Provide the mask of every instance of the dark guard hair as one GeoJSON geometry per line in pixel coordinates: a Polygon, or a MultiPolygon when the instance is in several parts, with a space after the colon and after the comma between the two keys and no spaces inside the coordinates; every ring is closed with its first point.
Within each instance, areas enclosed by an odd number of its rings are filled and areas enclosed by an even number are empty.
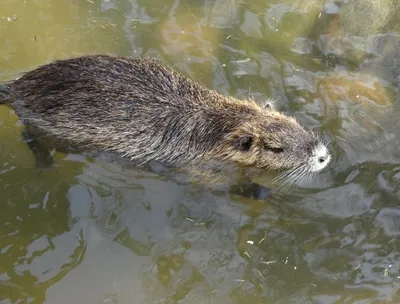
{"type": "Polygon", "coordinates": [[[36,132],[52,135],[82,148],[91,148],[119,153],[128,159],[140,163],[146,163],[153,160],[179,167],[195,165],[200,162],[222,161],[271,170],[288,169],[300,176],[324,168],[329,161],[329,153],[323,144],[311,133],[305,131],[294,119],[276,111],[268,101],[263,105],[250,100],[241,100],[219,94],[152,59],[133,59],[104,55],[92,55],[57,61],[39,67],[2,87],[3,103],[9,103],[24,123],[35,127],[36,132]]]}

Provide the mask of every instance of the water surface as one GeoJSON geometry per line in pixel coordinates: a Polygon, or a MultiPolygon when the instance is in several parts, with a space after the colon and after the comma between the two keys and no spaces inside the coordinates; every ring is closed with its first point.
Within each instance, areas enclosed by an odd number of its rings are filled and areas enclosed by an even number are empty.
{"type": "Polygon", "coordinates": [[[224,93],[240,97],[275,98],[277,107],[329,138],[334,160],[330,168],[305,188],[278,195],[265,202],[205,190],[193,185],[180,185],[157,174],[88,158],[56,152],[54,165],[49,171],[36,169],[32,153],[19,135],[22,128],[14,113],[5,106],[0,106],[0,303],[325,303],[400,303],[400,209],[399,96],[400,58],[399,25],[366,35],[346,32],[346,24],[338,22],[341,12],[333,1],[249,1],[215,0],[193,1],[166,0],[76,1],[58,0],[23,1],[1,0],[0,5],[0,81],[16,78],[20,73],[55,59],[90,53],[109,53],[127,56],[150,56],[159,58],[192,78],[224,93]]]}

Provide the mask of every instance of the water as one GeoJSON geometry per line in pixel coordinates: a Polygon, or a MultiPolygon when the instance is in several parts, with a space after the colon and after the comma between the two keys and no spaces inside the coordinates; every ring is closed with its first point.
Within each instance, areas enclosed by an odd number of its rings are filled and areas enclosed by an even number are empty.
{"type": "Polygon", "coordinates": [[[392,29],[379,25],[380,32],[371,36],[348,33],[338,18],[339,9],[333,1],[244,1],[222,0],[198,1],[127,1],[20,1],[2,0],[0,14],[0,80],[16,78],[19,73],[54,59],[89,53],[110,53],[128,56],[136,55],[158,57],[198,81],[223,93],[241,97],[276,98],[278,108],[297,117],[302,123],[318,130],[330,139],[334,160],[330,168],[306,187],[277,195],[266,202],[204,190],[193,185],[181,186],[159,175],[77,155],[55,154],[54,166],[49,170],[41,171],[35,168],[33,155],[20,136],[22,128],[13,112],[5,106],[0,106],[0,191],[1,195],[0,232],[0,303],[384,303],[398,303],[400,299],[400,207],[399,111],[398,107],[400,64],[399,24],[390,24],[392,29]]]}

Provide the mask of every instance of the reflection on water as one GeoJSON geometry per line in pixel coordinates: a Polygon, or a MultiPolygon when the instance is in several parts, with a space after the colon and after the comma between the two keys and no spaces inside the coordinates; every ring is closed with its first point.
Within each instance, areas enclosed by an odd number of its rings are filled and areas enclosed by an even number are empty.
{"type": "MultiPolygon", "coordinates": [[[[399,114],[400,53],[399,34],[395,27],[365,36],[351,31],[356,28],[340,19],[342,11],[335,1],[243,1],[221,0],[189,2],[172,0],[154,1],[57,1],[20,1],[2,0],[0,16],[0,80],[15,78],[21,72],[51,60],[86,53],[109,53],[158,57],[195,79],[224,93],[242,97],[265,98],[275,96],[277,106],[328,138],[334,155],[334,162],[328,170],[302,188],[276,193],[266,202],[204,189],[196,185],[180,185],[158,174],[76,155],[55,154],[54,166],[47,170],[36,170],[32,154],[20,136],[22,128],[11,110],[0,106],[0,190],[2,201],[0,240],[0,303],[352,303],[398,303],[400,299],[400,219],[399,114]]],[[[259,182],[268,184],[268,175],[258,177],[259,182]]],[[[392,9],[397,2],[386,1],[392,9]]],[[[378,29],[387,28],[379,22],[378,29]]]]}

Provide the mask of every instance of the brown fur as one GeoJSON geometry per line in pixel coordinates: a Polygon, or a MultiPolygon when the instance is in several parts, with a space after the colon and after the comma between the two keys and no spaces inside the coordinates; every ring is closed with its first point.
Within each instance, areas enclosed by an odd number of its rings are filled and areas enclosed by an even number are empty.
{"type": "Polygon", "coordinates": [[[294,119],[276,111],[269,102],[261,104],[251,100],[240,100],[233,97],[224,96],[197,83],[157,61],[149,59],[130,59],[105,55],[92,55],[58,61],[42,66],[27,73],[20,78],[3,87],[3,102],[9,103],[25,124],[34,126],[37,131],[52,135],[83,148],[93,148],[120,153],[129,160],[145,163],[153,160],[177,166],[193,165],[200,162],[224,161],[271,170],[294,169],[307,166],[313,149],[319,144],[318,139],[303,129],[294,119]]]}

